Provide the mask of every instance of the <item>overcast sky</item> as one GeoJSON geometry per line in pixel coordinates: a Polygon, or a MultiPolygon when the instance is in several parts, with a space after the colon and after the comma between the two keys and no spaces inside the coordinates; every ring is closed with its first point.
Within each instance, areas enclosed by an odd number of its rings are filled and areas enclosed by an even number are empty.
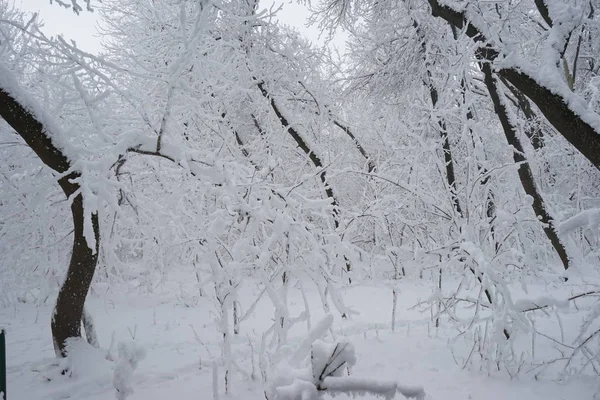
{"type": "MultiPolygon", "coordinates": [[[[100,38],[96,30],[98,18],[97,13],[83,12],[78,16],[70,9],[66,9],[60,6],[55,2],[51,5],[49,0],[15,0],[16,7],[33,12],[39,12],[45,23],[45,32],[50,35],[62,34],[67,38],[75,40],[80,48],[86,51],[94,53],[100,50],[100,38]]],[[[316,27],[306,28],[306,20],[310,14],[306,7],[289,1],[283,1],[261,0],[261,7],[270,7],[272,3],[283,4],[283,10],[278,14],[281,22],[295,27],[305,34],[307,38],[315,43],[323,42],[318,39],[319,33],[316,27]]],[[[341,39],[338,43],[344,43],[341,39]]]]}

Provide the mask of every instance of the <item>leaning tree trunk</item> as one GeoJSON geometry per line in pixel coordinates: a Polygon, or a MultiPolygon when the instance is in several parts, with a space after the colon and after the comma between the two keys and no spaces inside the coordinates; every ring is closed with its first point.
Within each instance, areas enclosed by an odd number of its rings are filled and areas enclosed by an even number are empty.
{"type": "MultiPolygon", "coordinates": [[[[84,303],[95,271],[98,257],[98,248],[100,241],[98,219],[98,215],[94,213],[92,217],[93,230],[96,243],[96,249],[90,249],[84,236],[84,225],[85,213],[82,194],[79,194],[72,199],[71,208],[74,230],[74,239],[70,263],[65,280],[59,292],[51,323],[52,332],[55,349],[57,356],[66,356],[66,343],[68,339],[80,337],[84,303]]],[[[33,100],[19,100],[3,88],[0,88],[0,115],[23,139],[32,150],[36,153],[43,163],[60,174],[65,173],[71,168],[71,162],[67,157],[52,141],[49,130],[31,110],[36,108],[30,104],[20,103],[33,100]]],[[[77,172],[73,172],[57,181],[68,199],[80,189],[79,184],[71,181],[81,176],[77,172]]]]}
{"type": "MultiPolygon", "coordinates": [[[[442,148],[446,173],[446,181],[450,193],[452,205],[454,210],[461,218],[464,217],[457,191],[456,179],[452,154],[446,123],[443,118],[437,118],[437,122],[439,129],[439,134],[442,141],[442,148]]],[[[428,87],[433,109],[436,109],[439,99],[439,93],[433,82],[431,70],[431,64],[427,58],[427,50],[425,36],[417,20],[413,19],[412,25],[416,30],[418,35],[421,39],[421,55],[425,63],[426,73],[426,79],[423,79],[424,86],[428,87]]]]}
{"type": "MultiPolygon", "coordinates": [[[[297,144],[310,159],[315,168],[320,169],[319,177],[323,185],[326,195],[330,200],[332,207],[332,215],[336,231],[340,226],[340,217],[339,204],[333,190],[328,181],[325,168],[321,159],[309,146],[309,145],[290,123],[284,115],[271,95],[265,87],[264,82],[259,82],[258,87],[264,97],[269,101],[270,105],[280,122],[297,144]]],[[[344,255],[346,271],[349,273],[352,269],[351,261],[344,255]]],[[[352,279],[348,276],[348,282],[352,284],[352,279]]],[[[341,316],[345,319],[345,313],[341,316]]],[[[369,172],[373,170],[371,168],[369,172]]]]}
{"type": "MultiPolygon", "coordinates": [[[[442,140],[442,147],[446,172],[446,179],[449,189],[454,210],[462,218],[463,214],[459,198],[457,192],[456,178],[455,174],[454,165],[448,133],[444,119],[438,118],[437,122],[439,127],[439,133],[442,140]]],[[[436,109],[439,98],[439,95],[437,89],[431,81],[431,74],[429,70],[427,71],[428,79],[427,87],[428,86],[433,108],[436,109]]]]}
{"type": "Polygon", "coordinates": [[[332,213],[335,229],[339,228],[340,224],[339,208],[339,204],[334,194],[333,190],[328,181],[325,168],[322,161],[318,155],[310,148],[308,144],[282,113],[275,100],[267,90],[263,81],[257,84],[257,85],[263,96],[269,101],[270,105],[280,122],[304,153],[308,156],[315,168],[320,169],[319,177],[323,185],[326,195],[330,200],[332,207],[332,213]]]}
{"type": "Polygon", "coordinates": [[[544,146],[544,134],[539,124],[536,124],[536,116],[529,101],[525,95],[515,88],[504,78],[499,78],[502,82],[516,98],[518,108],[522,111],[526,119],[529,123],[525,130],[525,134],[529,139],[533,147],[536,151],[541,150],[544,146]]]}
{"type": "Polygon", "coordinates": [[[518,164],[518,174],[522,184],[525,193],[533,198],[533,202],[532,206],[535,213],[544,225],[543,230],[561,259],[564,269],[567,270],[571,264],[565,247],[558,235],[554,224],[554,220],[549,212],[542,196],[534,180],[533,174],[529,164],[525,156],[524,150],[514,126],[509,119],[509,113],[500,96],[502,96],[496,79],[493,75],[490,64],[486,62],[481,64],[485,83],[493,103],[495,111],[500,121],[508,142],[514,148],[513,153],[514,162],[518,164]]]}

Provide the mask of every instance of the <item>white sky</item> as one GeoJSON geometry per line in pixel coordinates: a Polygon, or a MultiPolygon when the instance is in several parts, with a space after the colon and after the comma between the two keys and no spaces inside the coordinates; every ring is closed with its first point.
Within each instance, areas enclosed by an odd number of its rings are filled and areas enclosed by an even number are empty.
{"type": "MultiPolygon", "coordinates": [[[[49,0],[15,0],[16,6],[25,11],[38,12],[45,23],[44,29],[47,34],[52,35],[63,34],[65,38],[75,40],[78,46],[85,51],[95,53],[99,51],[101,39],[96,30],[98,18],[97,13],[92,13],[85,11],[81,12],[79,16],[75,15],[72,10],[59,6],[55,1],[52,5],[49,0]]],[[[299,30],[308,38],[315,43],[324,43],[318,38],[319,34],[317,27],[306,27],[305,23],[310,14],[307,8],[290,0],[261,0],[261,6],[267,8],[274,4],[283,4],[283,9],[278,13],[279,20],[285,24],[293,26],[299,30]]],[[[338,47],[343,47],[344,39],[336,40],[338,47]]],[[[62,0],[69,4],[69,0],[62,0]]],[[[81,0],[80,4],[85,2],[81,0]]]]}
{"type": "Polygon", "coordinates": [[[33,12],[38,12],[45,23],[44,30],[46,34],[51,35],[63,34],[66,38],[75,40],[80,48],[89,52],[97,52],[100,48],[100,39],[96,32],[97,14],[91,13],[84,11],[79,16],[75,15],[71,9],[66,9],[60,6],[55,2],[51,5],[49,0],[15,0],[16,7],[23,10],[33,12]]]}

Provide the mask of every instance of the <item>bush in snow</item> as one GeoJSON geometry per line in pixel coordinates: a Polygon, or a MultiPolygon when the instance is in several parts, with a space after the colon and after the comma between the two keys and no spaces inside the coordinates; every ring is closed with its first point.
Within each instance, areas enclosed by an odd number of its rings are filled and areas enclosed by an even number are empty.
{"type": "Polygon", "coordinates": [[[268,385],[265,395],[268,400],[319,400],[326,393],[334,396],[341,393],[356,396],[363,396],[369,394],[380,396],[386,399],[393,399],[398,391],[407,398],[422,400],[426,397],[423,388],[403,386],[396,382],[350,376],[350,369],[357,363],[354,348],[351,343],[341,342],[330,344],[317,340],[330,329],[333,319],[331,315],[327,315],[317,326],[310,331],[289,360],[279,363],[276,367],[277,373],[268,385]],[[297,365],[306,358],[304,352],[310,347],[310,362],[308,366],[303,368],[297,365]]]}
{"type": "Polygon", "coordinates": [[[117,400],[124,400],[133,393],[132,380],[133,372],[137,367],[139,363],[146,355],[145,350],[134,342],[121,342],[118,347],[119,357],[117,365],[114,370],[113,383],[116,390],[116,396],[117,400]]]}

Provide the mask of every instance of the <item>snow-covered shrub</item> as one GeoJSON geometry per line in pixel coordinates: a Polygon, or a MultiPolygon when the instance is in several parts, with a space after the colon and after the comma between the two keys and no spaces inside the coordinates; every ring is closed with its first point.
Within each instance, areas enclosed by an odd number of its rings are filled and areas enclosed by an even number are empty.
{"type": "Polygon", "coordinates": [[[400,393],[406,397],[421,400],[425,399],[425,393],[422,387],[412,387],[401,385],[397,382],[349,376],[352,368],[357,362],[353,344],[346,342],[327,343],[320,340],[332,326],[333,318],[330,313],[310,331],[290,358],[279,363],[273,369],[276,373],[268,383],[265,395],[268,400],[320,400],[324,394],[336,395],[342,393],[354,396],[363,396],[369,394],[380,396],[386,399],[391,399],[395,397],[396,393],[400,393]],[[310,356],[309,361],[306,353],[309,348],[310,356]]]}

